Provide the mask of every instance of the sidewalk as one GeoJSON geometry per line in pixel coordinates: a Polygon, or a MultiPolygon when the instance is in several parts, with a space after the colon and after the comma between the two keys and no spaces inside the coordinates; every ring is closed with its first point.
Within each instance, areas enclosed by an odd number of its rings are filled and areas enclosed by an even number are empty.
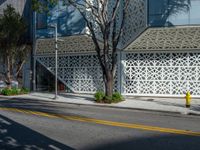
{"type": "Polygon", "coordinates": [[[65,93],[59,94],[59,98],[55,100],[54,98],[54,94],[50,93],[42,93],[36,92],[38,93],[31,93],[27,95],[13,96],[8,97],[2,96],[0,96],[0,98],[17,98],[41,100],[47,101],[58,102],[63,102],[73,104],[89,105],[96,106],[112,107],[117,108],[125,108],[130,109],[145,110],[154,111],[167,112],[183,114],[194,115],[200,115],[200,99],[192,99],[191,104],[191,108],[185,108],[185,98],[169,98],[149,97],[126,97],[126,101],[120,102],[122,103],[112,104],[99,104],[94,102],[93,95],[85,94],[77,94],[65,93]]]}

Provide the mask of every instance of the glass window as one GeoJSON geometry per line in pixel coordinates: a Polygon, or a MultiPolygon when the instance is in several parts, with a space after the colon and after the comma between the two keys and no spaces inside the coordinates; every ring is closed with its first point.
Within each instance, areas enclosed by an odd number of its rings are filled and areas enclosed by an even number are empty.
{"type": "Polygon", "coordinates": [[[191,0],[190,16],[189,20],[190,18],[190,24],[200,24],[200,0],[191,0]]]}
{"type": "Polygon", "coordinates": [[[149,25],[154,26],[163,26],[167,23],[168,15],[167,11],[168,5],[168,0],[149,0],[149,25]]]}
{"type": "Polygon", "coordinates": [[[152,15],[150,16],[155,15],[160,15],[164,13],[167,7],[166,7],[168,3],[168,0],[149,0],[149,15],[152,15]]]}
{"type": "Polygon", "coordinates": [[[150,16],[149,17],[149,24],[152,26],[159,26],[157,27],[162,26],[167,26],[168,22],[166,18],[162,18],[164,17],[161,15],[152,15],[150,16]]]}
{"type": "Polygon", "coordinates": [[[149,25],[152,26],[164,26],[183,25],[191,25],[200,24],[200,11],[199,13],[200,7],[200,0],[149,0],[149,25]]]}
{"type": "Polygon", "coordinates": [[[190,1],[186,0],[169,0],[168,10],[169,16],[169,21],[171,25],[188,25],[189,23],[189,15],[190,5],[190,1]]]}
{"type": "Polygon", "coordinates": [[[189,23],[189,12],[176,12],[178,13],[171,14],[169,17],[169,23],[172,25],[188,25],[189,23]]]}
{"type": "MultiPolygon", "coordinates": [[[[62,0],[60,0],[57,6],[53,6],[50,8],[50,12],[47,14],[38,14],[37,17],[37,32],[36,30],[37,35],[36,35],[39,39],[39,37],[43,38],[46,37],[50,37],[54,36],[55,32],[53,32],[54,30],[49,28],[48,26],[53,24],[57,24],[58,30],[58,36],[65,36],[77,34],[83,34],[85,31],[85,27],[86,25],[84,20],[80,13],[79,13],[77,9],[76,10],[73,6],[65,5],[64,5],[62,0]]],[[[81,1],[83,0],[79,0],[81,1]]]]}
{"type": "Polygon", "coordinates": [[[36,23],[36,28],[38,29],[42,29],[47,28],[47,14],[45,13],[39,13],[38,12],[37,16],[36,20],[37,18],[36,23]]]}

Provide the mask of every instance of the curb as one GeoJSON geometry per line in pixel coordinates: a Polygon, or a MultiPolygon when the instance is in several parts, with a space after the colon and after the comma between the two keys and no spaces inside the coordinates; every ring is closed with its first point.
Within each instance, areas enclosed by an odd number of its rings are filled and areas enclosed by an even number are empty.
{"type": "Polygon", "coordinates": [[[142,108],[125,107],[119,106],[115,106],[104,104],[91,104],[77,103],[69,102],[59,101],[51,100],[51,98],[37,98],[23,97],[17,96],[19,97],[14,96],[16,97],[10,96],[4,96],[0,95],[0,98],[2,98],[6,100],[11,100],[15,98],[21,99],[25,100],[26,99],[38,101],[42,100],[48,102],[56,103],[60,103],[76,105],[81,106],[79,105],[86,106],[102,107],[118,109],[130,110],[143,111],[159,113],[163,113],[171,115],[176,114],[188,116],[200,116],[200,113],[191,112],[189,109],[188,112],[169,111],[163,110],[157,110],[142,108]]]}

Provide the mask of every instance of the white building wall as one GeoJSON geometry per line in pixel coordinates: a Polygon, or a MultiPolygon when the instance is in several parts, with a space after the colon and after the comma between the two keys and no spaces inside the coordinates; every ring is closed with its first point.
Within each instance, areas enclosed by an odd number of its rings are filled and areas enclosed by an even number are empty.
{"type": "Polygon", "coordinates": [[[200,96],[200,51],[179,52],[171,51],[172,52],[161,51],[159,52],[127,52],[123,54],[123,68],[124,73],[123,82],[123,94],[130,95],[142,95],[159,96],[157,95],[164,96],[184,96],[188,90],[194,96],[200,96]]]}

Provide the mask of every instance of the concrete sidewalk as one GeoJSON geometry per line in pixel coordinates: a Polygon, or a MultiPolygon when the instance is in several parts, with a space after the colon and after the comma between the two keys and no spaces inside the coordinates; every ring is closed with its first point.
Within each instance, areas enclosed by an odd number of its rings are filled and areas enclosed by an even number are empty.
{"type": "Polygon", "coordinates": [[[133,109],[142,110],[158,111],[163,112],[167,112],[184,114],[193,115],[200,115],[200,99],[192,99],[191,104],[191,108],[185,108],[185,98],[171,98],[151,97],[126,97],[126,100],[122,102],[115,104],[99,104],[94,102],[94,100],[93,95],[85,94],[81,94],[61,93],[59,94],[59,98],[55,100],[54,98],[54,94],[52,93],[42,93],[36,92],[38,93],[31,93],[27,95],[11,96],[7,97],[3,96],[0,96],[0,98],[20,98],[27,99],[40,100],[56,102],[63,102],[73,104],[89,105],[98,106],[110,107],[121,108],[133,109]]]}

